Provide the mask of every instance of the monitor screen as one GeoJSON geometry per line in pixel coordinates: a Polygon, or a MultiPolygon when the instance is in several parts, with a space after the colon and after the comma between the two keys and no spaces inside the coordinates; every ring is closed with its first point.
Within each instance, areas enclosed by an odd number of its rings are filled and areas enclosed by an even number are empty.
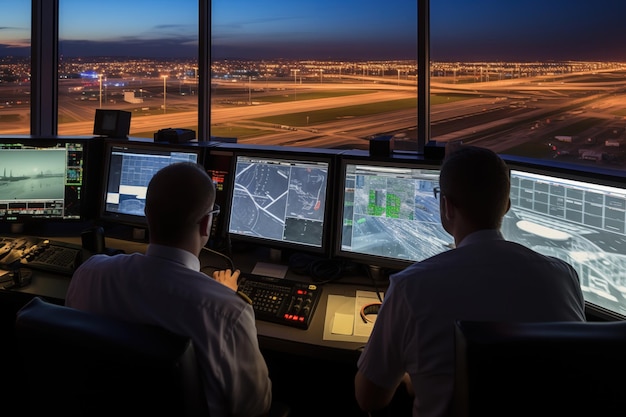
{"type": "Polygon", "coordinates": [[[126,224],[138,227],[147,227],[147,222],[144,214],[145,198],[149,181],[158,170],[167,165],[177,162],[185,161],[201,163],[201,148],[190,146],[148,142],[132,142],[126,141],[120,142],[110,141],[105,143],[105,167],[104,171],[105,179],[100,214],[102,220],[126,224]]]}
{"type": "Polygon", "coordinates": [[[66,221],[83,220],[84,174],[87,142],[78,140],[69,140],[44,139],[18,141],[0,140],[0,222],[24,223],[34,221],[66,221]]]}
{"type": "Polygon", "coordinates": [[[328,240],[330,204],[329,193],[332,157],[315,154],[290,154],[286,151],[279,155],[275,153],[269,154],[237,152],[233,158],[234,167],[231,171],[234,175],[231,186],[228,228],[228,234],[231,242],[244,241],[253,242],[277,249],[282,248],[321,254],[329,254],[328,240]]]}
{"type": "Polygon", "coordinates": [[[440,222],[439,199],[434,196],[433,189],[439,183],[439,166],[422,163],[418,161],[393,161],[357,160],[345,158],[341,160],[339,176],[341,185],[339,200],[339,235],[335,245],[335,256],[352,260],[372,266],[400,269],[451,248],[454,240],[443,228],[440,222]]]}
{"type": "Polygon", "coordinates": [[[506,238],[529,247],[541,253],[563,259],[572,265],[578,272],[584,296],[587,302],[612,314],[626,316],[626,183],[619,184],[615,179],[610,182],[595,178],[569,175],[565,172],[551,172],[543,168],[517,165],[508,163],[511,169],[511,208],[504,219],[502,231],[506,238]]]}

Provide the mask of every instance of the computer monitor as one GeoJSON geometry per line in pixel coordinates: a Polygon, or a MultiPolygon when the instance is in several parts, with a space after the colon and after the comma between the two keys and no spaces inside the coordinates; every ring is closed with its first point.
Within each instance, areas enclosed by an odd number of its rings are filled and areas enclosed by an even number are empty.
{"type": "Polygon", "coordinates": [[[232,244],[239,242],[261,245],[275,249],[283,249],[314,254],[330,255],[329,235],[330,229],[330,188],[332,183],[333,155],[290,152],[286,150],[280,154],[238,150],[234,151],[232,172],[234,175],[230,184],[230,197],[228,211],[228,236],[232,244]]]}
{"type": "Polygon", "coordinates": [[[86,156],[88,145],[87,141],[69,139],[65,140],[55,139],[20,140],[0,139],[0,222],[19,224],[46,221],[59,221],[63,222],[84,220],[87,216],[85,209],[85,189],[84,185],[86,156]]]}
{"type": "Polygon", "coordinates": [[[502,229],[505,238],[520,243],[541,253],[565,260],[577,270],[585,300],[597,314],[605,313],[612,317],[626,318],[626,182],[623,177],[593,175],[567,170],[550,170],[545,167],[508,162],[511,172],[511,208],[504,219],[502,229]]]}
{"type": "Polygon", "coordinates": [[[381,160],[341,158],[338,176],[340,184],[339,190],[338,233],[334,249],[334,256],[365,264],[369,266],[399,270],[413,263],[447,250],[453,245],[454,240],[443,228],[440,222],[439,199],[435,197],[433,190],[439,183],[439,165],[415,160],[385,161],[381,160]]]}
{"type": "Polygon", "coordinates": [[[95,109],[94,125],[93,134],[113,138],[126,138],[129,134],[131,115],[132,113],[128,111],[105,109],[95,109]]]}
{"type": "Polygon", "coordinates": [[[158,170],[170,164],[183,161],[194,162],[202,164],[202,148],[184,145],[174,145],[167,143],[120,141],[105,141],[104,154],[104,175],[105,179],[100,207],[100,219],[104,221],[129,225],[139,228],[147,228],[147,222],[144,212],[146,192],[150,180],[158,170]]]}

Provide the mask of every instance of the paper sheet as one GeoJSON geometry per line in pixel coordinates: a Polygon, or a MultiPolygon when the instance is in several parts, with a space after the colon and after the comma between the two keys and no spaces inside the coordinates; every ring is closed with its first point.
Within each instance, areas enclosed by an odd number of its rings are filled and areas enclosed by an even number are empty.
{"type": "Polygon", "coordinates": [[[340,313],[336,312],[334,315],[331,333],[335,334],[344,335],[353,335],[353,315],[351,314],[340,313]]]}
{"type": "Polygon", "coordinates": [[[331,340],[366,343],[373,327],[373,323],[363,323],[359,313],[362,305],[379,301],[375,292],[361,291],[357,291],[357,297],[352,297],[329,294],[328,299],[325,319],[323,340],[331,340]]]}

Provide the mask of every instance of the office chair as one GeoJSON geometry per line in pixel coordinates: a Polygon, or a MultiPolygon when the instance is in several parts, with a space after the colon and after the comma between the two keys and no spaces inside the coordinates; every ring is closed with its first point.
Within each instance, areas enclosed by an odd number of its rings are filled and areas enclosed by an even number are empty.
{"type": "Polygon", "coordinates": [[[101,416],[122,415],[209,416],[192,342],[188,338],[175,335],[157,327],[129,323],[50,303],[36,296],[17,312],[15,328],[19,356],[24,370],[22,384],[28,398],[28,415],[101,416]]]}
{"type": "Polygon", "coordinates": [[[499,323],[493,322],[457,321],[455,325],[456,365],[456,382],[452,405],[452,415],[456,417],[525,416],[624,416],[626,412],[626,321],[602,322],[499,323]]]}

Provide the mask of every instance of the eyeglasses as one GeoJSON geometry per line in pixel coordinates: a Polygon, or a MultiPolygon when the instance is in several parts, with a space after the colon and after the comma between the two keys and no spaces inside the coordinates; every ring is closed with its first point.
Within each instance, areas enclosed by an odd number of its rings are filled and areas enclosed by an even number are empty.
{"type": "MultiPolygon", "coordinates": [[[[216,216],[219,215],[220,211],[220,207],[218,204],[214,204],[213,206],[213,210],[209,211],[202,216],[202,218],[196,223],[200,224],[202,224],[201,223],[205,217],[212,216],[216,216]]],[[[213,220],[213,218],[211,217],[210,222],[214,221],[213,220]]]]}
{"type": "Polygon", "coordinates": [[[214,204],[213,208],[214,209],[206,213],[207,216],[212,215],[216,216],[220,214],[220,210],[221,210],[220,206],[218,204],[214,204]]]}
{"type": "Polygon", "coordinates": [[[433,187],[433,194],[435,198],[435,199],[439,199],[440,195],[442,194],[441,189],[439,186],[435,186],[437,187],[433,187]]]}

